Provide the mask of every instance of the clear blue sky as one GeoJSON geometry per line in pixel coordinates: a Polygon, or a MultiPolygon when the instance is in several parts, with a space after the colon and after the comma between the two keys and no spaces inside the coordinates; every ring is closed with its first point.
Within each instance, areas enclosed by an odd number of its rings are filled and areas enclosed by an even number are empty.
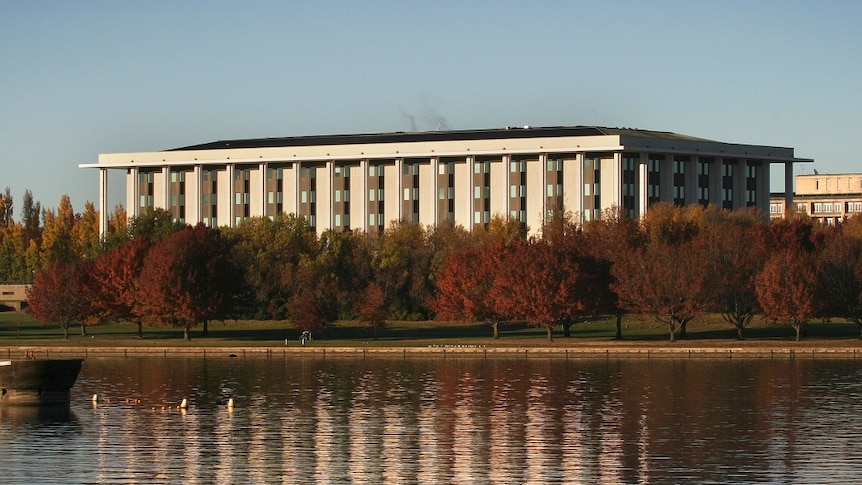
{"type": "MultiPolygon", "coordinates": [[[[76,212],[98,197],[97,171],[76,166],[97,161],[98,153],[160,150],[224,139],[417,130],[491,128],[513,125],[593,125],[670,131],[722,141],[794,147],[798,156],[816,160],[801,171],[862,172],[862,150],[854,144],[862,134],[862,1],[726,1],[486,1],[391,2],[267,1],[0,1],[0,189],[10,186],[16,202],[16,220],[25,188],[45,207],[56,207],[62,194],[69,194],[76,212]]],[[[122,180],[112,177],[112,205],[120,201],[122,180]]]]}

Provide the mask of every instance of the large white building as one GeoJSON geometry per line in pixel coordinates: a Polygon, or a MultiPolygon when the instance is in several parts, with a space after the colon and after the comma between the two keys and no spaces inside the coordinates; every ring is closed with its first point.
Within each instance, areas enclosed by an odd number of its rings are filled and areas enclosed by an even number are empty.
{"type": "Polygon", "coordinates": [[[550,213],[562,208],[588,220],[599,217],[602,210],[616,205],[637,218],[654,202],[665,201],[681,205],[712,203],[731,210],[748,206],[769,207],[770,166],[776,163],[784,165],[786,186],[792,187],[792,163],[811,160],[795,158],[793,148],[725,143],[671,133],[633,129],[578,126],[574,127],[533,127],[473,130],[293,137],[220,141],[164,151],[100,154],[97,162],[79,166],[99,170],[101,231],[107,227],[108,170],[126,171],[126,208],[131,218],[150,208],[167,208],[182,223],[236,226],[245,218],[290,213],[305,217],[316,230],[381,230],[394,220],[433,225],[447,220],[470,229],[487,224],[496,215],[515,217],[535,232],[550,213]]]}

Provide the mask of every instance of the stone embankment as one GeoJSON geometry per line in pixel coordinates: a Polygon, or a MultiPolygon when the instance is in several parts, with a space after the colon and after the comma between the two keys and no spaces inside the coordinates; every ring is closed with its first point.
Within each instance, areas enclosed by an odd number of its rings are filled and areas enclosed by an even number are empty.
{"type": "Polygon", "coordinates": [[[437,345],[424,347],[327,347],[323,346],[249,347],[31,347],[0,347],[0,358],[23,358],[26,352],[37,358],[100,357],[135,357],[156,356],[168,358],[187,357],[237,358],[350,357],[440,357],[557,358],[769,358],[777,359],[814,358],[862,359],[862,347],[842,346],[793,346],[695,347],[673,346],[622,346],[532,347],[507,347],[467,345],[437,345]]]}

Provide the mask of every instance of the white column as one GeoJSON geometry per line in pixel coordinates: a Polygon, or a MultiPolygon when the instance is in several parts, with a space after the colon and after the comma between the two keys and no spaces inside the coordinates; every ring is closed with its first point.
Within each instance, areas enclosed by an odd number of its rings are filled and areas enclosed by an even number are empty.
{"type": "MultiPolygon", "coordinates": [[[[327,160],[326,165],[329,189],[320,194],[316,195],[318,202],[325,192],[327,198],[328,214],[328,222],[326,226],[326,229],[332,229],[334,225],[334,202],[333,189],[335,181],[335,162],[332,160],[327,160]]],[[[320,219],[318,216],[316,228],[318,234],[325,230],[321,225],[320,219]]],[[[316,187],[316,192],[320,187],[316,187]]]]}
{"type": "MultiPolygon", "coordinates": [[[[369,162],[367,158],[360,161],[362,177],[361,175],[361,195],[359,199],[360,203],[360,211],[359,211],[362,222],[361,227],[366,233],[369,229],[368,220],[368,168],[369,162]]],[[[352,201],[357,199],[352,195],[352,201]]],[[[351,216],[354,211],[351,210],[351,216]]]]}
{"type": "MultiPolygon", "coordinates": [[[[260,182],[260,191],[259,204],[260,210],[259,215],[262,217],[266,216],[267,202],[267,191],[266,189],[268,173],[268,164],[265,162],[259,164],[260,182]]],[[[255,214],[253,210],[251,213],[253,217],[255,214]]]]}
{"type": "Polygon", "coordinates": [[[228,224],[225,226],[231,227],[235,227],[235,196],[236,198],[234,181],[235,165],[233,164],[227,164],[227,173],[228,179],[227,184],[229,188],[228,195],[228,224]]]}
{"type": "Polygon", "coordinates": [[[431,157],[431,165],[432,175],[431,179],[433,194],[433,205],[434,225],[439,224],[439,211],[440,201],[438,192],[439,164],[439,157],[431,157]]]}
{"type": "MultiPolygon", "coordinates": [[[[201,193],[202,185],[202,169],[201,165],[195,165],[193,171],[193,178],[192,183],[195,188],[195,192],[196,202],[192,205],[193,209],[193,213],[190,216],[193,226],[201,222],[201,203],[202,197],[201,193]]],[[[189,205],[187,199],[187,208],[189,205]]]]}
{"type": "Polygon", "coordinates": [[[127,209],[127,214],[129,218],[132,218],[138,216],[140,212],[140,204],[139,199],[140,195],[139,186],[139,170],[136,166],[129,169],[129,173],[127,178],[127,182],[131,195],[131,200],[126,199],[129,203],[129,207],[127,209]]]}
{"type": "Polygon", "coordinates": [[[171,208],[170,201],[170,166],[162,166],[163,188],[163,203],[162,207],[170,212],[171,208]]]}
{"type": "Polygon", "coordinates": [[[643,218],[647,211],[648,207],[649,186],[648,177],[648,153],[642,152],[639,156],[639,160],[636,168],[637,172],[637,183],[636,183],[638,202],[638,218],[643,218]]]}
{"type": "Polygon", "coordinates": [[[108,202],[107,198],[108,188],[108,173],[106,168],[99,168],[99,208],[100,212],[99,217],[99,236],[102,237],[107,233],[108,217],[108,202]]]}
{"type": "MultiPolygon", "coordinates": [[[[476,174],[476,169],[475,165],[476,161],[474,156],[467,156],[466,161],[468,168],[468,178],[469,194],[467,198],[467,214],[468,214],[466,227],[468,231],[472,231],[475,224],[475,202],[476,204],[475,193],[476,188],[475,184],[476,174]]],[[[481,214],[479,218],[483,217],[481,214]]]]}
{"type": "Polygon", "coordinates": [[[784,180],[785,194],[784,192],[785,216],[793,205],[794,191],[793,162],[788,160],[785,164],[784,180]]]}
{"type": "MultiPolygon", "coordinates": [[[[613,198],[610,202],[610,204],[602,204],[602,211],[615,205],[619,211],[623,209],[623,192],[622,190],[623,186],[622,152],[617,151],[613,153],[613,198]]],[[[606,188],[602,187],[602,193],[604,195],[606,188]]]]}
{"type": "Polygon", "coordinates": [[[404,220],[404,212],[403,185],[404,175],[403,170],[404,162],[404,158],[396,158],[395,163],[397,175],[396,174],[397,184],[397,198],[398,202],[397,207],[397,220],[400,221],[404,220]]]}

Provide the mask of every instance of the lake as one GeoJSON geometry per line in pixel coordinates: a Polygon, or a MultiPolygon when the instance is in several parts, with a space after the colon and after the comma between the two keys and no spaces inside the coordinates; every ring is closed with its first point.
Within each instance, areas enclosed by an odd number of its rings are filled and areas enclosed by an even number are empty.
{"type": "Polygon", "coordinates": [[[857,420],[862,414],[862,361],[834,359],[623,358],[617,359],[408,356],[231,358],[226,355],[202,358],[158,357],[88,357],[68,409],[0,408],[0,480],[6,484],[112,484],[145,483],[229,484],[246,483],[470,484],[530,483],[796,483],[803,484],[848,483],[862,476],[862,429],[857,420]],[[176,408],[184,398],[189,408],[176,408]],[[224,403],[233,397],[233,409],[224,403]]]}

